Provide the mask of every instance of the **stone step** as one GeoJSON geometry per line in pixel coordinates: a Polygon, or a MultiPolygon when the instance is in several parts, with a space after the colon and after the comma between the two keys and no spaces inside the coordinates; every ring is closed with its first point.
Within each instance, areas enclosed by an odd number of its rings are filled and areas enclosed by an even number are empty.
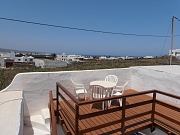
{"type": "Polygon", "coordinates": [[[45,124],[43,119],[42,116],[43,115],[33,115],[35,116],[25,117],[24,120],[24,125],[26,125],[33,128],[34,129],[35,128],[43,131],[50,132],[50,124],[45,124]]]}
{"type": "Polygon", "coordinates": [[[44,121],[45,124],[49,124],[50,122],[50,117],[49,108],[46,108],[41,110],[42,117],[44,121]]]}
{"type": "Polygon", "coordinates": [[[32,127],[26,125],[25,124],[24,129],[23,135],[50,135],[50,132],[45,131],[32,127]]]}

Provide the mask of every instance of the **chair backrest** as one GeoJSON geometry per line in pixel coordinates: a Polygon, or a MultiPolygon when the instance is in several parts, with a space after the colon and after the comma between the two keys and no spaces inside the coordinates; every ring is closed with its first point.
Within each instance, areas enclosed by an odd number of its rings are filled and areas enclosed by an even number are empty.
{"type": "Polygon", "coordinates": [[[71,77],[71,81],[75,87],[76,84],[72,78],[71,77]]]}
{"type": "Polygon", "coordinates": [[[125,88],[129,82],[128,80],[122,87],[122,95],[124,92],[125,88]]]}
{"type": "Polygon", "coordinates": [[[83,84],[79,84],[75,82],[74,81],[71,77],[71,80],[73,84],[75,89],[80,88],[84,88],[83,84]]]}
{"type": "Polygon", "coordinates": [[[113,75],[108,75],[105,77],[105,81],[109,81],[114,82],[117,84],[118,80],[117,76],[113,75]]]}
{"type": "Polygon", "coordinates": [[[105,98],[107,95],[106,89],[104,87],[97,85],[92,85],[90,86],[91,94],[92,94],[91,97],[93,99],[105,98]]]}

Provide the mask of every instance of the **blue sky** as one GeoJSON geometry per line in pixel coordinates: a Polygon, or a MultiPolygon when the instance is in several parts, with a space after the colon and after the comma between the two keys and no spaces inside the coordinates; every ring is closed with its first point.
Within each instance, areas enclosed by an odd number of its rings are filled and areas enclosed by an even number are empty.
{"type": "MultiPolygon", "coordinates": [[[[151,35],[164,36],[168,35],[171,36],[171,22],[173,14],[180,19],[180,0],[103,0],[63,0],[59,1],[55,0],[29,0],[18,1],[10,0],[0,0],[0,17],[15,19],[26,21],[50,24],[54,25],[71,27],[76,28],[119,33],[143,35],[151,35]]],[[[108,34],[91,32],[44,26],[24,23],[9,21],[0,19],[0,48],[23,50],[42,52],[58,53],[77,54],[103,55],[128,56],[145,56],[149,55],[156,56],[164,55],[168,54],[170,48],[171,38],[159,37],[128,36],[117,34],[108,34]]],[[[180,21],[175,20],[175,35],[180,35],[180,21]]],[[[174,49],[180,48],[180,36],[176,36],[174,42],[174,49]]]]}

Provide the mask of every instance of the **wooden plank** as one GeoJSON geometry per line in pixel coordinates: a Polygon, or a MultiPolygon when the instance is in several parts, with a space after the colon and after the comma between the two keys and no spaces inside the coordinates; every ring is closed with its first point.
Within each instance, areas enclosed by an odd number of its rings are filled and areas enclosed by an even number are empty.
{"type": "MultiPolygon", "coordinates": [[[[84,124],[86,126],[86,128],[90,128],[92,125],[95,125],[95,123],[92,122],[90,119],[81,120],[80,122],[82,122],[82,124],[84,124]]],[[[80,106],[80,112],[81,112],[81,114],[83,113],[83,115],[86,109],[84,107],[80,106]]],[[[88,135],[88,134],[96,135],[97,134],[98,135],[98,133],[94,132],[94,131],[88,132],[88,133],[86,133],[88,135]]],[[[73,102],[70,102],[71,104],[73,104],[73,102]]],[[[85,129],[85,128],[84,129],[85,129]]]]}
{"type": "Polygon", "coordinates": [[[165,107],[170,108],[168,109],[180,112],[180,109],[178,107],[170,105],[161,101],[157,100],[156,99],[156,103],[165,107]]]}
{"type": "Polygon", "coordinates": [[[162,128],[168,131],[173,133],[174,134],[178,134],[176,135],[180,134],[180,126],[176,124],[175,124],[172,122],[168,121],[165,119],[159,116],[155,115],[155,123],[162,128]]]}
{"type": "MultiPolygon", "coordinates": [[[[143,105],[129,109],[133,111],[131,112],[134,112],[134,115],[141,114],[139,113],[144,113],[148,111],[151,111],[150,106],[152,105],[148,104],[147,105],[143,105]]],[[[134,103],[137,104],[139,102],[145,101],[146,103],[150,102],[147,100],[151,100],[151,98],[145,98],[148,96],[144,95],[142,96],[136,96],[133,98],[128,98],[128,102],[129,100],[131,105],[132,104],[134,103]]],[[[138,120],[141,121],[147,121],[146,123],[142,123],[141,125],[139,124],[137,128],[142,129],[144,127],[145,127],[149,126],[150,120],[150,115],[146,115],[142,117],[139,117],[133,120],[136,121],[138,124],[138,120]]]]}
{"type": "MultiPolygon", "coordinates": [[[[100,125],[104,123],[102,119],[103,119],[102,116],[97,116],[89,118],[96,124],[100,125]]],[[[102,105],[100,102],[100,104],[96,104],[96,109],[92,109],[94,108],[90,109],[90,105],[89,108],[87,105],[86,111],[91,112],[95,112],[99,111],[97,108],[101,109],[102,105]]],[[[100,128],[100,129],[96,131],[99,132],[101,131],[101,134],[105,134],[103,133],[108,132],[109,128],[105,127],[104,128],[100,128]]]]}

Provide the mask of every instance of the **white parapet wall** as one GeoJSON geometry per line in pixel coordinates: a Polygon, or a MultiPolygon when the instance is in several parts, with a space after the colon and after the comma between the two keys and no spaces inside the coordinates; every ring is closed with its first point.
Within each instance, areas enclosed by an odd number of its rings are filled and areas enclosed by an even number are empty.
{"type": "MultiPolygon", "coordinates": [[[[132,88],[139,91],[150,90],[154,90],[152,89],[158,90],[179,96],[180,94],[180,66],[176,65],[171,65],[173,66],[167,65],[165,66],[149,66],[135,67],[131,67],[132,71],[132,88]]],[[[174,105],[180,106],[180,101],[176,99],[172,98],[168,98],[167,96],[163,96],[159,94],[158,93],[158,98],[173,104],[174,105]]]]}
{"type": "MultiPolygon", "coordinates": [[[[48,102],[49,98],[48,95],[50,90],[52,90],[55,97],[56,82],[60,82],[63,86],[73,93],[73,86],[70,80],[71,78],[78,83],[83,83],[87,90],[91,81],[98,80],[104,80],[106,75],[113,74],[117,76],[119,80],[117,85],[123,85],[126,81],[131,80],[129,84],[128,83],[128,87],[139,91],[156,89],[176,95],[180,95],[180,66],[144,66],[142,67],[121,68],[115,69],[109,69],[91,70],[71,71],[49,72],[44,72],[22,73],[16,75],[11,84],[6,88],[1,91],[14,90],[22,90],[24,94],[24,116],[36,115],[41,113],[40,110],[48,107],[48,102]]],[[[172,101],[174,103],[178,105],[180,104],[178,100],[172,99],[168,99],[168,101],[172,101]]],[[[162,97],[160,98],[167,100],[167,99],[167,97],[162,97]]]]}
{"type": "MultiPolygon", "coordinates": [[[[56,82],[59,82],[67,89],[72,93],[74,92],[73,90],[73,86],[70,80],[71,80],[72,77],[77,83],[81,83],[84,84],[85,88],[88,89],[89,87],[90,82],[96,80],[104,80],[106,76],[106,75],[113,74],[117,76],[119,80],[117,85],[121,85],[125,83],[126,81],[131,80],[131,76],[132,76],[130,68],[126,68],[120,69],[108,69],[92,70],[74,71],[70,71],[50,72],[41,72],[25,73],[21,73],[15,76],[15,77],[10,85],[2,91],[17,90],[22,90],[24,95],[24,115],[25,117],[34,115],[38,115],[41,114],[41,109],[47,108],[48,107],[49,95],[49,91],[53,91],[55,98],[56,82]]],[[[131,88],[131,83],[129,83],[127,87],[131,88]]]]}
{"type": "Polygon", "coordinates": [[[0,92],[0,130],[0,135],[22,135],[23,133],[23,96],[22,91],[17,90],[15,91],[8,91],[0,92]]]}

